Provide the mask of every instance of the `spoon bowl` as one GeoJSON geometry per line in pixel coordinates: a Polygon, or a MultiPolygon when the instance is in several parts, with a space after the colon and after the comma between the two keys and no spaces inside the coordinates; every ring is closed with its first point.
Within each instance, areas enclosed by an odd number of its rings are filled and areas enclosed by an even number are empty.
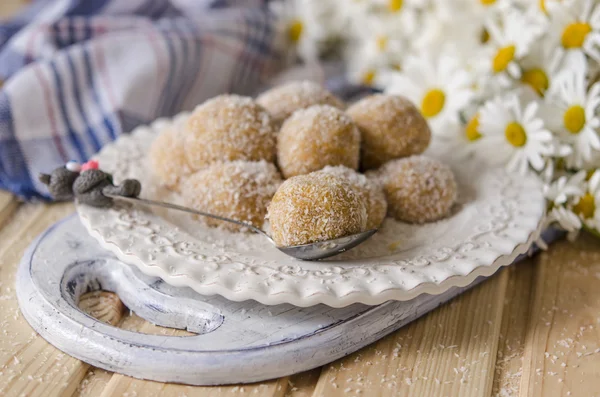
{"type": "Polygon", "coordinates": [[[329,240],[294,246],[286,246],[282,247],[276,246],[280,251],[290,256],[303,260],[319,260],[334,256],[351,249],[357,246],[369,238],[376,233],[378,229],[372,229],[364,232],[329,240]]]}
{"type": "Polygon", "coordinates": [[[137,204],[142,204],[176,210],[207,217],[235,224],[249,228],[255,232],[264,236],[280,251],[289,256],[302,260],[320,260],[340,254],[357,246],[369,238],[376,233],[378,229],[373,229],[351,235],[341,237],[334,239],[293,246],[278,246],[271,237],[265,231],[247,223],[196,210],[176,204],[134,197],[129,197],[116,195],[103,190],[105,196],[115,200],[137,204]]]}

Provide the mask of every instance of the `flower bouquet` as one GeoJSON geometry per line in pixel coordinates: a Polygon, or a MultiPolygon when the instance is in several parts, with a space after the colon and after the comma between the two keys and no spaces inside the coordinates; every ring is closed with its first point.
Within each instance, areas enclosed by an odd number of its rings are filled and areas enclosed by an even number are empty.
{"type": "Polygon", "coordinates": [[[600,222],[600,2],[593,0],[452,0],[283,0],[270,4],[280,21],[295,56],[307,64],[336,57],[344,62],[346,75],[351,82],[369,86],[389,93],[402,95],[413,101],[427,119],[437,142],[460,156],[477,156],[492,165],[502,166],[519,173],[535,173],[544,183],[548,206],[547,225],[557,225],[574,236],[583,228],[599,236],[600,222]]]}

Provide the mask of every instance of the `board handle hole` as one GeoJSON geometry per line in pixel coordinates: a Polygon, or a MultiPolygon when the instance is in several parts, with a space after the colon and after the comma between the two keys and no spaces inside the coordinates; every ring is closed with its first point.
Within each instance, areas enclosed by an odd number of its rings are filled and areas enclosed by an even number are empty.
{"type": "Polygon", "coordinates": [[[198,334],[187,331],[151,324],[128,309],[115,293],[109,291],[99,290],[86,293],[81,296],[79,300],[78,307],[87,314],[105,323],[119,328],[146,334],[180,336],[193,336],[198,334]]]}
{"type": "Polygon", "coordinates": [[[223,324],[224,317],[219,309],[210,304],[186,297],[175,297],[154,288],[148,282],[138,278],[131,268],[112,258],[97,259],[77,262],[67,267],[61,281],[61,293],[64,299],[87,314],[110,325],[132,331],[149,334],[172,336],[193,336],[207,334],[216,330],[223,324]]]}

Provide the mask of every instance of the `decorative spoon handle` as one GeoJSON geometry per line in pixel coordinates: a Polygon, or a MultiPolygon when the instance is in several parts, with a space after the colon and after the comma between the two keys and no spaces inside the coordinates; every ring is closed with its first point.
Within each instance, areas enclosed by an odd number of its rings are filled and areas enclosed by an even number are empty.
{"type": "Polygon", "coordinates": [[[262,230],[253,226],[253,225],[247,223],[216,215],[199,211],[186,207],[170,203],[140,198],[128,197],[117,195],[104,191],[103,192],[104,195],[112,199],[137,204],[143,204],[171,209],[211,218],[227,222],[246,227],[265,236],[271,240],[271,237],[262,230]]]}

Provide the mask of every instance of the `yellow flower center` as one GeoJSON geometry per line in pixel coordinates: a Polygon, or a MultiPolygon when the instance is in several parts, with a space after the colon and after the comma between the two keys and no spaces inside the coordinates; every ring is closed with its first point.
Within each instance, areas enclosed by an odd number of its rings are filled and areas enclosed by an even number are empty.
{"type": "Polygon", "coordinates": [[[495,73],[499,73],[505,70],[512,61],[513,61],[516,49],[514,45],[508,45],[510,46],[503,47],[499,49],[494,57],[493,62],[492,68],[495,73]]]}
{"type": "Polygon", "coordinates": [[[465,134],[468,140],[472,142],[476,141],[482,137],[481,133],[479,131],[479,116],[475,115],[468,123],[466,126],[465,130],[465,134]]]}
{"type": "Polygon", "coordinates": [[[561,41],[563,47],[567,49],[576,48],[581,48],[583,45],[586,37],[588,33],[592,32],[592,27],[588,23],[582,22],[575,22],[568,25],[564,30],[562,34],[561,41]]]}
{"type": "Polygon", "coordinates": [[[539,68],[534,68],[529,70],[525,70],[521,78],[522,82],[528,85],[534,90],[542,97],[549,86],[549,80],[547,75],[543,69],[539,68]]]}
{"type": "Polygon", "coordinates": [[[563,122],[565,127],[570,133],[574,134],[578,134],[583,128],[586,122],[585,111],[580,105],[575,105],[568,108],[565,112],[563,116],[563,122]]]}
{"type": "Polygon", "coordinates": [[[527,141],[527,136],[525,131],[523,127],[519,123],[515,122],[510,122],[506,127],[505,132],[505,136],[508,142],[512,145],[516,147],[521,147],[525,145],[527,141]]]}
{"type": "Polygon", "coordinates": [[[485,6],[488,6],[493,4],[497,1],[495,0],[480,0],[480,3],[485,6]]]}
{"type": "Polygon", "coordinates": [[[538,5],[540,9],[543,13],[547,14],[547,11],[546,4],[545,0],[539,0],[539,1],[538,5]]]}
{"type": "Polygon", "coordinates": [[[289,24],[288,29],[288,37],[293,43],[297,43],[299,41],[303,31],[304,27],[302,21],[298,19],[295,19],[289,24]]]}
{"type": "Polygon", "coordinates": [[[362,77],[362,82],[363,84],[368,86],[372,85],[373,82],[376,76],[376,72],[374,70],[370,69],[365,72],[362,77]]]}
{"type": "Polygon", "coordinates": [[[399,11],[402,8],[403,4],[403,0],[389,0],[388,3],[388,7],[390,11],[395,12],[399,11]]]}
{"type": "Polygon", "coordinates": [[[580,216],[585,219],[592,218],[594,215],[596,209],[594,196],[588,192],[584,196],[580,198],[579,202],[573,207],[573,211],[580,216]]]}
{"type": "Polygon", "coordinates": [[[392,63],[390,66],[393,70],[400,71],[402,70],[402,67],[400,63],[392,63]]]}
{"type": "Polygon", "coordinates": [[[388,37],[384,35],[382,35],[377,37],[376,42],[377,49],[382,52],[387,48],[388,42],[388,37]]]}
{"type": "Polygon", "coordinates": [[[432,89],[426,93],[426,94],[423,98],[421,106],[421,111],[424,117],[428,118],[433,117],[440,113],[444,106],[445,102],[445,96],[444,92],[438,89],[432,89]]]}

